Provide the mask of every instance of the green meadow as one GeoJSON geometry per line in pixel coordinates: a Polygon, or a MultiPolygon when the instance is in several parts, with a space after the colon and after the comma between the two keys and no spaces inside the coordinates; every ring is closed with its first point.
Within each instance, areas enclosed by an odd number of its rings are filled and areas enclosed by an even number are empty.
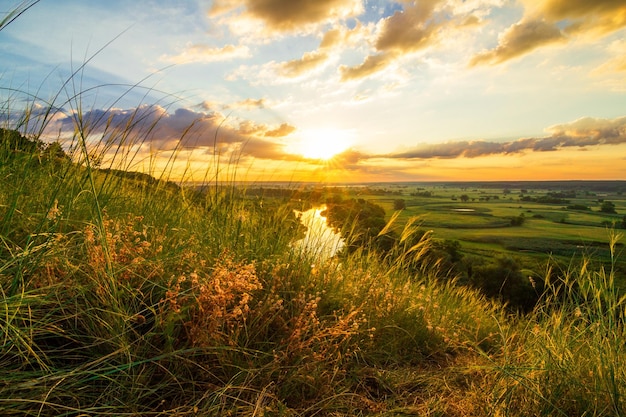
{"type": "Polygon", "coordinates": [[[626,183],[622,181],[592,182],[549,182],[533,181],[521,185],[514,183],[473,183],[389,184],[375,187],[367,186],[352,194],[379,204],[389,213],[393,213],[395,200],[403,200],[403,207],[397,222],[400,226],[410,218],[418,217],[422,227],[434,231],[433,236],[442,239],[458,240],[462,246],[462,250],[468,253],[479,251],[487,255],[505,254],[531,259],[544,259],[552,256],[564,261],[583,254],[593,253],[607,260],[608,250],[607,239],[612,228],[626,228],[626,183]],[[602,205],[605,201],[614,204],[614,212],[602,212],[602,205]],[[512,218],[523,218],[520,225],[511,225],[512,218]],[[558,201],[548,202],[550,195],[557,195],[558,201]]]}

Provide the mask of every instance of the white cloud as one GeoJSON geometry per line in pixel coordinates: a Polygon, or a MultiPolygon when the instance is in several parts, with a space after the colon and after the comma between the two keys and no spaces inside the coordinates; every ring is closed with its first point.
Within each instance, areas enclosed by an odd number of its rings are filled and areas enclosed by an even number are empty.
{"type": "Polygon", "coordinates": [[[236,59],[244,59],[252,56],[248,47],[243,45],[234,45],[230,44],[222,47],[213,47],[202,44],[187,45],[178,55],[165,55],[161,56],[161,61],[178,64],[201,63],[228,61],[236,59]]]}

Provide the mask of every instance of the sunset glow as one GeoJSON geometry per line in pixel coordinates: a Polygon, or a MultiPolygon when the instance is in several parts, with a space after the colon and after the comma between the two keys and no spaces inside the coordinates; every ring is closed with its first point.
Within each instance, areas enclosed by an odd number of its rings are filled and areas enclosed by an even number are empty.
{"type": "Polygon", "coordinates": [[[312,159],[327,160],[344,151],[352,144],[347,133],[339,130],[327,128],[328,129],[318,129],[309,131],[304,133],[299,141],[296,142],[290,149],[295,153],[300,154],[306,158],[312,159]]]}
{"type": "Polygon", "coordinates": [[[0,32],[0,97],[7,103],[3,124],[17,127],[25,105],[31,104],[31,130],[37,129],[38,109],[54,103],[43,133],[52,140],[74,134],[77,108],[89,125],[90,143],[106,140],[110,155],[137,153],[127,168],[154,172],[157,168],[181,180],[206,176],[209,169],[237,164],[237,180],[340,181],[344,182],[453,180],[626,179],[626,18],[626,3],[609,0],[579,1],[553,0],[428,0],[339,0],[258,2],[251,0],[133,2],[114,0],[105,3],[65,0],[61,2],[40,1],[0,32]],[[116,138],[112,133],[129,127],[134,131],[116,138]]]}

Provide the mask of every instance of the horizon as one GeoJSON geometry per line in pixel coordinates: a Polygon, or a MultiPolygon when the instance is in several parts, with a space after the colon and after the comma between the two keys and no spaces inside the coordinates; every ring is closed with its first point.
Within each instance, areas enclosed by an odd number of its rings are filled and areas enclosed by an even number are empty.
{"type": "MultiPolygon", "coordinates": [[[[396,185],[400,186],[415,185],[432,185],[432,184],[457,186],[466,184],[469,185],[491,185],[495,186],[510,185],[534,185],[538,188],[546,187],[554,185],[599,185],[603,184],[610,185],[623,185],[626,192],[626,180],[464,180],[438,180],[426,181],[422,180],[418,181],[382,181],[348,182],[326,182],[304,181],[222,181],[218,182],[218,186],[226,185],[245,186],[253,185],[266,186],[270,186],[274,185],[300,187],[347,187],[379,185],[396,185]]],[[[215,181],[211,182],[179,182],[178,185],[183,186],[209,187],[215,185],[215,181]]]]}
{"type": "Polygon", "coordinates": [[[421,0],[321,0],[317,2],[230,0],[175,2],[127,2],[116,0],[103,4],[70,0],[62,2],[40,1],[15,2],[0,13],[22,8],[26,11],[0,31],[0,50],[6,58],[0,62],[0,96],[3,102],[3,126],[14,126],[28,107],[33,118],[23,133],[39,132],[44,140],[71,141],[79,114],[88,128],[89,147],[102,153],[103,167],[143,172],[159,177],[166,173],[173,181],[196,182],[216,177],[220,181],[320,183],[324,184],[555,181],[622,181],[626,174],[626,6],[610,0],[586,1],[542,0],[421,0]],[[52,109],[44,127],[37,117],[52,109]],[[119,146],[129,158],[114,159],[119,146]],[[132,132],[124,132],[132,121],[132,132]]]}

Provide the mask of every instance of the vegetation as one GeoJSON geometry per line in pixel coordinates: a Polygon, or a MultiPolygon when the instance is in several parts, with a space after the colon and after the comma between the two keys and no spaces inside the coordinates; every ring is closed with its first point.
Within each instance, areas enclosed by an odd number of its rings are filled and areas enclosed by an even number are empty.
{"type": "Polygon", "coordinates": [[[600,209],[601,212],[606,213],[612,214],[616,213],[615,206],[615,204],[609,201],[603,201],[601,206],[600,209]]]}
{"type": "MultiPolygon", "coordinates": [[[[3,140],[0,156],[0,175],[7,180],[0,190],[2,268],[0,272],[2,327],[0,405],[5,415],[91,415],[132,413],[146,415],[400,415],[435,413],[445,415],[621,415],[624,391],[623,300],[615,289],[614,270],[590,269],[590,259],[563,271],[545,271],[539,302],[525,314],[512,314],[501,304],[490,301],[470,286],[522,296],[524,291],[504,283],[498,269],[476,261],[464,287],[455,282],[443,265],[458,261],[459,242],[434,240],[414,223],[408,222],[384,253],[364,241],[342,255],[341,266],[333,259],[325,261],[292,251],[290,244],[301,232],[291,207],[280,199],[252,196],[224,185],[204,188],[202,193],[143,175],[91,168],[67,157],[56,160],[44,159],[38,140],[18,136],[25,149],[17,152],[3,140]]],[[[352,207],[353,212],[338,210],[355,225],[356,236],[369,229],[374,238],[390,233],[392,224],[380,224],[380,208],[363,200],[336,200],[337,207],[352,207]],[[361,229],[354,213],[367,213],[370,228],[361,229]]],[[[517,277],[519,269],[504,259],[495,261],[517,277]]]]}
{"type": "MultiPolygon", "coordinates": [[[[565,267],[547,262],[541,274],[526,275],[518,264],[505,256],[488,263],[481,256],[468,257],[457,239],[435,239],[412,212],[417,207],[403,190],[393,190],[390,205],[401,199],[405,207],[388,218],[384,208],[368,198],[343,198],[341,189],[331,189],[327,200],[321,192],[303,189],[294,192],[259,192],[216,181],[194,188],[120,168],[116,161],[103,168],[104,152],[114,153],[124,161],[132,158],[122,139],[116,145],[89,147],[90,127],[77,116],[72,139],[55,145],[33,127],[29,112],[15,124],[8,101],[2,105],[5,126],[0,133],[0,405],[3,415],[40,416],[140,415],[153,416],[340,416],[399,415],[494,416],[561,415],[612,416],[624,414],[626,379],[624,332],[625,300],[616,284],[620,235],[611,231],[605,255],[576,257],[565,267]],[[344,231],[349,248],[336,258],[320,259],[292,247],[303,231],[292,209],[326,202],[331,223],[344,231]],[[524,311],[507,308],[502,300],[527,306],[524,311]],[[529,290],[537,297],[526,305],[529,290]]],[[[451,216],[447,205],[447,221],[523,231],[539,220],[510,209],[495,217],[486,211],[458,212],[462,219],[451,216]],[[525,219],[513,229],[511,219],[525,219]]],[[[492,234],[476,245],[511,244],[509,235],[492,234]]],[[[417,190],[409,196],[438,202],[437,192],[417,190]]],[[[503,199],[496,195],[477,196],[478,202],[509,199],[507,192],[503,199]]],[[[371,192],[383,198],[388,191],[379,187],[371,192]]],[[[131,125],[117,135],[133,137],[131,125]]]]}

